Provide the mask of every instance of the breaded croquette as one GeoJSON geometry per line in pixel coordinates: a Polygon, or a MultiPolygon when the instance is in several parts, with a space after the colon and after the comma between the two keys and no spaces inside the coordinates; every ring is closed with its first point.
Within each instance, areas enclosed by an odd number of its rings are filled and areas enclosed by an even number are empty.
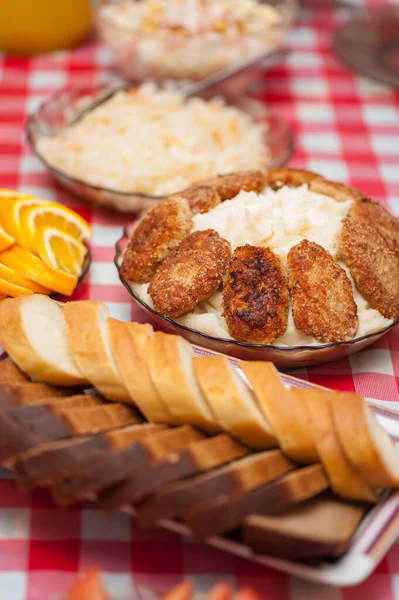
{"type": "Polygon", "coordinates": [[[342,222],[342,228],[339,236],[338,259],[342,260],[349,268],[357,288],[369,303],[371,307],[377,310],[385,317],[389,319],[395,319],[399,317],[399,262],[395,255],[388,247],[386,243],[377,230],[365,223],[346,217],[342,222]]]}
{"type": "Polygon", "coordinates": [[[361,200],[354,203],[351,208],[348,216],[351,218],[375,228],[384,239],[391,251],[393,251],[399,260],[399,220],[389,213],[382,205],[367,198],[362,198],[361,200]]]}
{"type": "Polygon", "coordinates": [[[286,272],[281,259],[268,248],[247,245],[236,248],[232,257],[224,283],[223,292],[224,315],[230,334],[239,341],[258,344],[270,344],[284,333],[287,327],[289,302],[288,283],[286,272]]]}
{"type": "Polygon", "coordinates": [[[220,176],[209,179],[203,182],[205,184],[213,187],[221,197],[222,201],[234,198],[241,190],[248,191],[262,192],[266,185],[266,176],[261,170],[247,170],[220,176]]]}
{"type": "Polygon", "coordinates": [[[156,311],[171,318],[176,318],[190,312],[200,302],[209,298],[218,288],[226,271],[231,254],[230,243],[224,239],[214,230],[210,229],[202,231],[196,231],[192,233],[182,242],[178,248],[171,252],[155,274],[150,283],[148,290],[151,297],[156,311]]]}
{"type": "Polygon", "coordinates": [[[311,335],[319,341],[326,343],[343,341],[353,339],[358,326],[357,306],[354,300],[352,285],[343,268],[336,264],[330,253],[321,246],[305,239],[291,248],[287,256],[289,272],[289,280],[290,290],[293,300],[293,318],[297,329],[307,335],[311,335]]]}
{"type": "Polygon", "coordinates": [[[191,230],[192,224],[191,211],[187,200],[178,197],[168,199],[157,205],[145,214],[133,231],[131,239],[124,255],[121,267],[121,274],[123,278],[139,283],[145,283],[149,281],[159,266],[170,252],[180,244],[181,240],[185,238],[191,230]]]}
{"type": "Polygon", "coordinates": [[[180,197],[184,198],[189,202],[190,208],[193,214],[201,213],[205,213],[220,204],[222,200],[216,189],[210,185],[196,185],[175,194],[175,197],[180,197]]]}

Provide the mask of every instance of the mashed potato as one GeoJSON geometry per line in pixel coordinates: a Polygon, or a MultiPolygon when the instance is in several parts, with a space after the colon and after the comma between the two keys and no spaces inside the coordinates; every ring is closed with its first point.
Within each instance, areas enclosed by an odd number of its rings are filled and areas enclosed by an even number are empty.
{"type": "MultiPolygon", "coordinates": [[[[288,251],[304,238],[322,245],[335,259],[337,251],[336,238],[341,226],[341,221],[346,215],[351,205],[351,201],[340,203],[329,197],[309,191],[307,185],[297,188],[284,187],[277,191],[268,188],[261,194],[241,191],[235,198],[224,202],[207,213],[195,215],[193,230],[213,229],[230,242],[233,248],[246,244],[269,247],[285,261],[288,251]]],[[[219,290],[207,301],[198,305],[193,312],[177,319],[178,323],[216,337],[231,338],[225,320],[222,315],[222,295],[219,290]]],[[[359,325],[356,338],[382,329],[392,322],[385,318],[377,311],[371,308],[356,288],[346,266],[340,263],[347,273],[352,283],[355,301],[358,307],[359,325]]],[[[315,338],[303,334],[296,329],[290,309],[287,331],[272,344],[285,346],[321,344],[315,338]]],[[[152,307],[151,299],[147,292],[147,284],[143,285],[134,285],[134,289],[145,302],[152,307]]]]}

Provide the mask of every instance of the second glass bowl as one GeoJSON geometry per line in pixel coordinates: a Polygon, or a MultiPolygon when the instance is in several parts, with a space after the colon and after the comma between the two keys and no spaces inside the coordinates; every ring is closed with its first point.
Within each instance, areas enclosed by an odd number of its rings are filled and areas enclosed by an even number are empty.
{"type": "MultiPolygon", "coordinates": [[[[147,195],[132,191],[126,192],[93,185],[69,175],[51,166],[40,154],[37,147],[39,140],[46,136],[55,136],[59,134],[70,124],[103,102],[122,87],[103,84],[93,89],[77,88],[62,92],[45,101],[29,119],[26,128],[27,138],[34,153],[45,165],[58,181],[76,195],[85,199],[94,205],[123,213],[135,213],[141,210],[150,208],[165,197],[147,195]]],[[[241,109],[251,116],[254,121],[266,124],[267,133],[266,142],[269,152],[269,165],[270,169],[282,166],[289,160],[293,150],[293,140],[292,129],[287,121],[277,113],[267,110],[263,104],[241,95],[237,96],[226,97],[226,102],[241,109]]]]}

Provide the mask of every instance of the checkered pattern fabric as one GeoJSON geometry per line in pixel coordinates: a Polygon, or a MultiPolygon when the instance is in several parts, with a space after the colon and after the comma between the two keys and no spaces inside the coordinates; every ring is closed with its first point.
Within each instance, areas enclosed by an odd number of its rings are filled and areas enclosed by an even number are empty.
{"type": "MultiPolygon", "coordinates": [[[[193,577],[200,591],[205,591],[215,579],[222,578],[237,585],[250,584],[265,600],[361,600],[399,600],[399,545],[395,546],[365,584],[349,589],[336,589],[314,586],[160,531],[142,532],[127,516],[104,517],[90,505],[64,510],[57,509],[44,491],[27,495],[20,492],[9,479],[0,483],[0,598],[6,600],[45,600],[70,584],[78,572],[94,565],[102,570],[115,599],[124,600],[133,581],[140,588],[142,598],[155,598],[147,588],[160,593],[186,576],[193,577]]],[[[330,178],[349,183],[363,190],[399,215],[399,92],[361,78],[337,62],[331,51],[331,32],[340,16],[329,9],[304,14],[290,37],[291,53],[285,62],[266,74],[256,87],[257,95],[284,115],[293,125],[297,147],[290,165],[317,171],[330,178]]],[[[0,56],[0,187],[17,189],[62,202],[73,208],[91,222],[94,234],[92,247],[93,263],[89,274],[74,297],[106,301],[115,317],[123,319],[142,318],[133,307],[112,263],[115,242],[120,236],[127,219],[94,212],[53,182],[38,160],[29,153],[22,131],[26,118],[49,94],[68,86],[86,85],[106,79],[113,72],[112,60],[107,50],[94,41],[76,50],[29,58],[0,56]]],[[[385,403],[399,402],[399,331],[398,327],[372,347],[355,356],[331,364],[300,370],[295,374],[312,382],[338,389],[354,390],[385,403]]]]}

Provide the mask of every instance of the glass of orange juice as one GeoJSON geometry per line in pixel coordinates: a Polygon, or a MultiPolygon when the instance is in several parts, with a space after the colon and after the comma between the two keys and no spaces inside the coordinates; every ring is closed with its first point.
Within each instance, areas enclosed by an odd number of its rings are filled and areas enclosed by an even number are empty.
{"type": "Polygon", "coordinates": [[[0,49],[15,54],[30,54],[62,49],[72,47],[83,41],[90,31],[92,24],[92,19],[90,7],[90,0],[0,0],[0,49]]]}

